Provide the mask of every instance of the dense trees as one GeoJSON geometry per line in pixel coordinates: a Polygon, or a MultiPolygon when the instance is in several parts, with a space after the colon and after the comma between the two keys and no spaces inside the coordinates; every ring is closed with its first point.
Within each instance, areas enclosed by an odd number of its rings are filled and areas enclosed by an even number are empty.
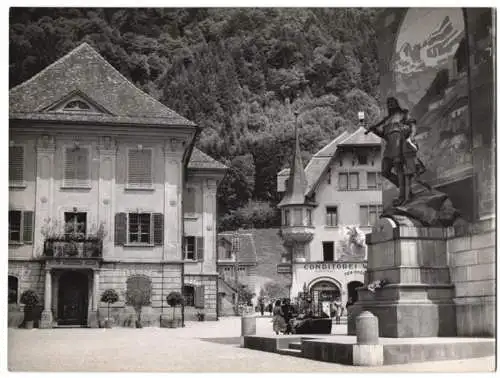
{"type": "Polygon", "coordinates": [[[270,8],[174,9],[10,8],[10,88],[27,79],[84,41],[90,43],[115,67],[138,86],[174,110],[204,127],[197,147],[231,167],[219,193],[219,209],[223,227],[276,225],[275,206],[279,199],[276,190],[276,173],[289,164],[293,146],[294,110],[300,111],[299,122],[304,161],[342,131],[356,129],[356,114],[360,109],[368,113],[368,119],[379,116],[377,88],[378,75],[373,22],[376,11],[371,9],[270,8]],[[287,97],[291,102],[290,109],[284,104],[287,97]]]}

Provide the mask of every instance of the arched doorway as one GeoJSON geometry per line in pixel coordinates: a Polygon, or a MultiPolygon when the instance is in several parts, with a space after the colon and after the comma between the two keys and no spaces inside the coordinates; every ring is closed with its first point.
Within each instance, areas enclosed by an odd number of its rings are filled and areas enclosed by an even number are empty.
{"type": "Polygon", "coordinates": [[[87,322],[89,293],[89,283],[87,275],[84,273],[76,271],[68,271],[63,273],[62,273],[59,279],[58,300],[58,325],[63,325],[86,326],[87,322]]]}
{"type": "Polygon", "coordinates": [[[312,298],[313,310],[314,314],[319,316],[323,312],[327,314],[330,312],[330,304],[334,302],[338,298],[340,299],[341,295],[340,288],[334,283],[330,281],[320,281],[312,285],[310,291],[312,298]]]}
{"type": "Polygon", "coordinates": [[[363,286],[363,283],[359,281],[352,281],[347,284],[348,291],[348,298],[352,298],[352,303],[355,303],[358,299],[358,294],[356,289],[359,287],[363,286]]]}

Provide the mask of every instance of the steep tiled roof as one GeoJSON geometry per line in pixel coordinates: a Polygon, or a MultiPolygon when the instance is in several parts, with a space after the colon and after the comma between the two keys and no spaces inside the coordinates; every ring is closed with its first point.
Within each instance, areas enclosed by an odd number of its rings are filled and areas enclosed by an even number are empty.
{"type": "Polygon", "coordinates": [[[313,156],[310,160],[305,170],[308,184],[306,195],[311,195],[314,191],[318,183],[320,178],[327,168],[328,167],[336,152],[338,144],[347,138],[350,135],[346,132],[344,132],[341,134],[331,142],[315,154],[313,156]]]}
{"type": "Polygon", "coordinates": [[[305,197],[307,186],[307,181],[303,163],[302,161],[300,147],[297,125],[295,125],[295,148],[290,171],[290,176],[286,184],[285,193],[282,199],[278,205],[278,207],[290,205],[303,204],[308,201],[305,197]]]}
{"type": "MultiPolygon", "coordinates": [[[[251,233],[246,230],[242,230],[239,234],[240,242],[240,249],[239,253],[238,258],[239,263],[246,264],[256,264],[257,260],[256,250],[253,237],[251,233]]],[[[231,232],[227,232],[219,233],[217,237],[218,240],[225,239],[231,243],[232,243],[233,236],[234,232],[231,232]]]]}
{"type": "MultiPolygon", "coordinates": [[[[312,156],[305,169],[305,173],[307,182],[307,189],[304,195],[309,196],[313,194],[319,182],[321,177],[330,164],[339,146],[362,145],[381,145],[381,139],[372,133],[365,135],[364,134],[365,129],[361,127],[352,134],[344,132],[323,148],[312,156]]],[[[284,169],[277,174],[280,176],[288,176],[290,171],[289,169],[284,169]]]]}
{"type": "Polygon", "coordinates": [[[137,88],[121,74],[87,43],[83,43],[63,57],[50,65],[27,81],[9,90],[9,115],[11,119],[54,120],[58,121],[79,122],[115,123],[131,123],[168,126],[194,126],[194,123],[176,113],[152,97],[137,88]],[[86,98],[102,112],[94,113],[76,112],[72,114],[66,112],[46,111],[59,102],[69,98],[74,94],[86,98]]]}
{"type": "Polygon", "coordinates": [[[371,145],[380,145],[382,140],[378,136],[373,133],[369,133],[365,135],[366,128],[361,127],[353,133],[347,138],[340,142],[339,145],[345,146],[350,145],[354,146],[371,145]]]}
{"type": "Polygon", "coordinates": [[[188,165],[188,169],[218,169],[225,170],[228,168],[223,164],[204,153],[200,150],[195,147],[192,152],[188,165]]]}

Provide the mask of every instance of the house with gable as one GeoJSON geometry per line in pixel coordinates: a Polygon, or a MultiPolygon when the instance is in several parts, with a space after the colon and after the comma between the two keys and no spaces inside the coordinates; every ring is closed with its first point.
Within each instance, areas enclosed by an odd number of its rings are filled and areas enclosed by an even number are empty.
{"type": "Polygon", "coordinates": [[[367,259],[364,234],[369,233],[382,211],[381,168],[381,139],[373,134],[365,134],[365,129],[361,127],[352,133],[344,132],[315,154],[304,168],[301,156],[298,131],[296,131],[295,149],[290,168],[280,171],[277,178],[278,192],[283,194],[279,205],[282,220],[281,235],[285,251],[278,266],[278,273],[291,277],[291,299],[296,297],[305,289],[311,295],[315,308],[318,313],[338,297],[345,306],[349,298],[357,300],[356,288],[363,285],[367,259]]]}
{"type": "Polygon", "coordinates": [[[120,300],[112,306],[112,316],[118,324],[128,324],[133,313],[126,300],[126,292],[140,283],[150,291],[149,305],[144,307],[142,318],[146,324],[159,325],[162,319],[171,319],[172,310],[165,301],[171,291],[182,292],[186,299],[183,315],[188,320],[201,310],[209,320],[218,318],[216,250],[216,194],[218,185],[227,168],[193,146],[202,128],[168,108],[136,87],[89,45],[84,43],[9,92],[9,307],[13,312],[20,309],[19,298],[25,290],[32,289],[39,295],[43,307],[40,326],[46,328],[61,325],[96,327],[106,314],[106,304],[99,301],[105,289],[116,289],[120,300]]]}

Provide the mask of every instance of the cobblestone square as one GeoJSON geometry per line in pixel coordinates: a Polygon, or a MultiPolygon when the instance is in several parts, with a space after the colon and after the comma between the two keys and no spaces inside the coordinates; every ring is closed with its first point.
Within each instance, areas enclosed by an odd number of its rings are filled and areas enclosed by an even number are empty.
{"type": "MultiPolygon", "coordinates": [[[[492,371],[495,366],[495,357],[467,360],[385,366],[381,368],[371,368],[347,366],[239,348],[240,318],[228,317],[216,322],[187,322],[185,328],[172,329],[151,327],[140,329],[123,328],[101,329],[71,328],[73,329],[8,329],[8,369],[14,372],[25,371],[48,372],[296,372],[300,373],[319,372],[364,372],[381,371],[418,372],[444,371],[448,372],[479,371],[492,371]]],[[[257,318],[257,334],[272,334],[271,318],[257,318]]],[[[345,333],[345,325],[334,326],[333,333],[345,333]]]]}

